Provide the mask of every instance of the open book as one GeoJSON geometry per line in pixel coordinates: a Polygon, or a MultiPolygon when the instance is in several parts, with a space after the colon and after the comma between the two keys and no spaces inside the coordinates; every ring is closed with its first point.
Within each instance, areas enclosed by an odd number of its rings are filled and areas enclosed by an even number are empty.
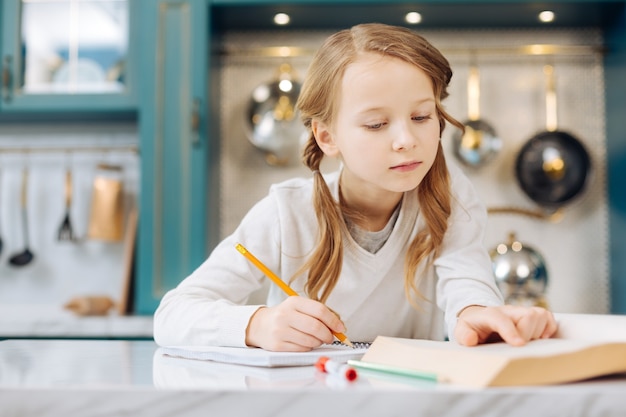
{"type": "Polygon", "coordinates": [[[565,383],[618,373],[626,373],[626,316],[557,315],[560,331],[555,338],[532,341],[520,348],[502,343],[486,344],[468,348],[453,342],[443,342],[378,336],[360,361],[363,366],[370,364],[388,373],[418,372],[424,375],[435,375],[439,381],[475,387],[537,385],[565,383]]]}
{"type": "Polygon", "coordinates": [[[344,363],[351,359],[360,359],[367,350],[367,346],[363,344],[354,348],[339,344],[325,345],[307,352],[277,352],[269,351],[258,348],[201,346],[176,346],[160,347],[159,352],[163,355],[182,358],[228,363],[233,364],[266,367],[299,366],[314,365],[321,356],[326,356],[336,361],[344,363]]]}

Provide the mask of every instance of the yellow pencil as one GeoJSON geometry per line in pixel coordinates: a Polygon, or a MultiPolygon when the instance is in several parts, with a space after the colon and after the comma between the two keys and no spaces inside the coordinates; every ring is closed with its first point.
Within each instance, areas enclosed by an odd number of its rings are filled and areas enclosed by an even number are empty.
{"type": "MultiPolygon", "coordinates": [[[[241,244],[237,243],[235,246],[238,251],[250,261],[269,278],[283,290],[287,295],[292,296],[297,296],[298,294],[281,279],[268,268],[257,258],[251,253],[241,244]]],[[[343,333],[333,332],[334,336],[340,341],[345,344],[351,347],[354,347],[350,340],[343,333]]]]}

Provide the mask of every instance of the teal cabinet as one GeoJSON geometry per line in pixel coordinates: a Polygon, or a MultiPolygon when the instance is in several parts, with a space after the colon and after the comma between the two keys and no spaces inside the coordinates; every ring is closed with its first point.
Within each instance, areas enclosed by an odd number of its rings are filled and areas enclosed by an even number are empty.
{"type": "Polygon", "coordinates": [[[611,309],[612,313],[626,314],[626,187],[623,182],[626,175],[626,5],[621,12],[615,16],[614,23],[605,29],[605,40],[607,51],[604,61],[606,109],[607,165],[609,215],[610,285],[611,309]]]}
{"type": "Polygon", "coordinates": [[[217,227],[216,222],[208,222],[208,213],[217,211],[217,187],[210,186],[209,177],[217,179],[217,135],[212,135],[213,142],[208,141],[211,124],[207,117],[211,110],[207,104],[210,54],[208,49],[209,35],[209,9],[205,0],[141,0],[142,13],[140,106],[141,188],[135,311],[140,314],[149,314],[153,312],[163,294],[196,268],[205,259],[212,231],[209,227],[217,227]]]}
{"type": "Polygon", "coordinates": [[[1,113],[42,114],[105,112],[131,112],[136,110],[135,60],[138,11],[137,2],[116,0],[35,2],[22,0],[3,0],[0,4],[0,65],[2,69],[0,103],[1,113]]]}

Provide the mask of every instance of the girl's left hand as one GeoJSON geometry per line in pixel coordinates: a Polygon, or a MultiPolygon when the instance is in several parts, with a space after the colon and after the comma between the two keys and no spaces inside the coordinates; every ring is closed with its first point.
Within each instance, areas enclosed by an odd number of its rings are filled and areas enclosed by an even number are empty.
{"type": "Polygon", "coordinates": [[[459,314],[457,324],[455,328],[454,335],[457,342],[463,345],[472,346],[494,340],[500,339],[511,345],[520,346],[531,340],[552,337],[557,329],[557,324],[552,312],[540,307],[528,307],[508,305],[494,307],[472,306],[467,307],[459,314]]]}

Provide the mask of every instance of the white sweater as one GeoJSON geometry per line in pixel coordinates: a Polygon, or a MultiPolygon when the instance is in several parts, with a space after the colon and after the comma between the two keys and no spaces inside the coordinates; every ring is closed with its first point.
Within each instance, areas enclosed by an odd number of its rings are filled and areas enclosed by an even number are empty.
{"type": "MultiPolygon", "coordinates": [[[[418,231],[425,226],[420,213],[416,190],[405,193],[398,218],[389,239],[379,251],[373,254],[358,246],[350,236],[345,237],[343,266],[341,276],[326,304],[340,316],[347,328],[346,335],[353,341],[373,341],[377,335],[440,340],[453,333],[457,313],[469,305],[502,305],[502,297],[496,286],[489,257],[483,245],[483,231],[486,221],[486,210],[475,194],[473,186],[458,168],[451,169],[452,212],[440,256],[427,268],[418,268],[420,283],[419,290],[429,301],[419,301],[421,310],[417,310],[408,303],[404,290],[404,261],[406,249],[418,231]]],[[[234,248],[239,242],[284,280],[288,281],[313,250],[317,234],[317,222],[312,204],[312,180],[298,178],[272,186],[268,195],[250,210],[234,233],[222,241],[203,264],[174,289],[165,294],[155,314],[154,337],[159,345],[200,345],[245,346],[245,333],[250,317],[260,306],[246,304],[250,294],[261,287],[266,277],[234,248]]],[[[276,285],[271,285],[266,305],[277,305],[287,297],[276,285]]],[[[337,198],[339,174],[325,177],[332,192],[337,198]]],[[[304,296],[305,277],[300,276],[290,286],[304,296]]]]}

